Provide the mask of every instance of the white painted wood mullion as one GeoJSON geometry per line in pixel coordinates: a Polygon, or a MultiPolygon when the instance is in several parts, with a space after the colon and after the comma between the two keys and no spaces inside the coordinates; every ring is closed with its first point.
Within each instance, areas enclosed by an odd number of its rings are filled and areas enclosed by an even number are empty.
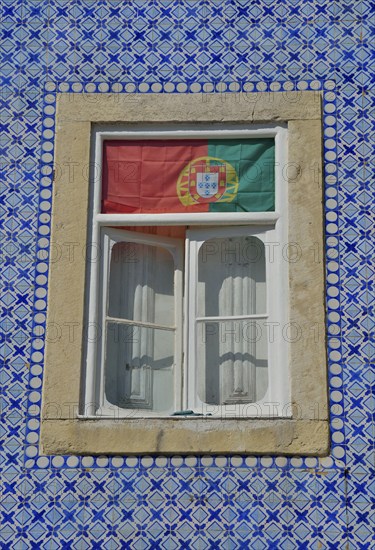
{"type": "MultiPolygon", "coordinates": [[[[273,241],[280,244],[276,251],[274,262],[266,263],[268,285],[267,290],[269,318],[271,322],[277,321],[281,334],[289,319],[289,265],[283,253],[284,247],[288,242],[288,183],[285,177],[288,159],[287,152],[287,129],[280,127],[275,137],[275,209],[283,213],[282,218],[275,224],[273,241]]],[[[291,391],[290,374],[288,370],[289,361],[288,354],[288,344],[283,338],[279,338],[274,342],[268,342],[269,382],[268,400],[273,403],[280,403],[282,410],[284,405],[291,402],[291,391]],[[283,365],[280,369],[280,359],[283,359],[283,365]]]]}
{"type": "Polygon", "coordinates": [[[108,335],[106,322],[105,321],[107,312],[108,304],[109,278],[111,252],[115,242],[109,238],[107,234],[103,234],[101,239],[102,247],[102,265],[101,288],[102,286],[100,311],[101,337],[99,340],[99,359],[101,368],[100,369],[100,405],[101,407],[105,406],[105,392],[104,383],[105,375],[104,368],[106,352],[106,347],[108,335]]]}
{"type": "Polygon", "coordinates": [[[208,125],[200,125],[185,123],[182,128],[181,124],[164,123],[156,130],[154,125],[146,124],[129,124],[123,125],[117,125],[115,130],[111,125],[102,124],[97,126],[97,133],[102,140],[132,140],[145,139],[150,140],[175,139],[223,139],[228,138],[232,139],[265,138],[275,138],[281,126],[276,126],[265,123],[261,125],[256,124],[226,123],[225,125],[218,123],[212,123],[208,125]]]}
{"type": "Polygon", "coordinates": [[[103,226],[119,227],[123,227],[127,225],[138,226],[196,225],[209,226],[225,224],[229,224],[233,226],[246,224],[250,226],[255,226],[274,225],[281,216],[277,212],[236,212],[234,218],[233,213],[173,213],[151,214],[96,214],[95,219],[96,223],[103,226]]]}
{"type": "Polygon", "coordinates": [[[195,322],[197,310],[197,293],[192,289],[197,289],[197,242],[190,239],[190,229],[186,233],[186,260],[185,303],[186,342],[185,347],[185,361],[186,367],[184,379],[185,380],[184,397],[184,409],[196,409],[197,405],[196,395],[197,381],[197,323],[195,322]]]}
{"type": "Polygon", "coordinates": [[[174,331],[176,330],[176,326],[172,326],[159,324],[150,322],[146,322],[130,320],[125,318],[120,318],[108,316],[106,318],[106,322],[112,322],[120,324],[130,325],[134,325],[142,327],[149,328],[165,330],[170,331],[174,331]]]}
{"type": "Polygon", "coordinates": [[[263,314],[252,314],[246,315],[216,316],[200,317],[196,317],[196,321],[219,321],[242,320],[255,319],[253,320],[260,319],[264,319],[268,317],[268,316],[267,312],[263,314]]]}
{"type": "Polygon", "coordinates": [[[184,319],[183,310],[184,312],[184,294],[183,281],[184,259],[184,245],[183,241],[176,240],[176,247],[174,253],[174,262],[175,266],[174,281],[175,309],[175,328],[174,353],[175,351],[173,370],[174,368],[174,406],[176,411],[181,410],[184,406],[184,397],[183,393],[184,377],[184,343],[183,339],[185,334],[184,319]]]}
{"type": "MultiPolygon", "coordinates": [[[[86,365],[84,395],[84,415],[96,415],[96,404],[98,371],[99,367],[97,358],[98,354],[98,342],[88,341],[86,352],[86,365]]],[[[102,266],[100,261],[90,263],[89,291],[88,302],[88,326],[96,326],[98,332],[100,331],[98,313],[99,315],[99,290],[100,270],[102,266]]],[[[92,225],[90,234],[90,238],[92,245],[91,250],[101,251],[101,229],[96,219],[100,212],[101,196],[101,170],[93,170],[93,184],[92,225]]],[[[100,135],[96,135],[94,144],[95,152],[95,167],[102,167],[102,140],[100,135]]]]}

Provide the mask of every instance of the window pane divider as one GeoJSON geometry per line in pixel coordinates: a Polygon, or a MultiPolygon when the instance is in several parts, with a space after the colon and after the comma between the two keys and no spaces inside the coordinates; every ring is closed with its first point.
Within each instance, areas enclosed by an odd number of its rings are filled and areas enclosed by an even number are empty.
{"type": "Polygon", "coordinates": [[[175,331],[177,327],[173,326],[169,326],[147,322],[130,320],[121,318],[111,317],[107,316],[106,319],[106,323],[114,323],[130,325],[143,327],[147,328],[151,328],[164,330],[175,331]]]}
{"type": "Polygon", "coordinates": [[[266,314],[251,314],[247,315],[229,316],[223,316],[201,317],[196,317],[196,321],[224,321],[228,320],[257,319],[264,319],[268,317],[268,314],[264,313],[266,314]]]}

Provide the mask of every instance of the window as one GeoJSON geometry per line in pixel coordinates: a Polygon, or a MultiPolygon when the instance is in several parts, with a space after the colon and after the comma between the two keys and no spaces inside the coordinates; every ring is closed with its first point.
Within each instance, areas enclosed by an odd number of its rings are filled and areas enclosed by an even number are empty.
{"type": "MultiPolygon", "coordinates": [[[[232,102],[232,94],[201,96],[192,94],[138,95],[126,107],[110,94],[100,94],[87,101],[83,94],[59,94],[57,103],[54,195],[51,239],[54,256],[50,261],[41,437],[42,451],[47,454],[128,453],[229,453],[326,454],[329,443],[324,316],[324,271],[321,255],[315,253],[322,250],[321,124],[320,94],[302,92],[297,102],[280,93],[247,95],[245,103],[232,102]],[[102,165],[103,143],[138,140],[168,138],[181,144],[183,140],[241,140],[272,139],[276,147],[275,194],[262,182],[261,189],[252,188],[253,212],[221,191],[222,170],[231,174],[228,194],[237,183],[233,172],[222,159],[222,154],[213,155],[215,162],[185,163],[177,198],[168,192],[161,197],[142,184],[142,202],[136,192],[120,194],[104,176],[103,197],[96,165],[102,165]],[[198,196],[198,213],[185,190],[187,177],[192,180],[188,192],[198,196]],[[105,339],[92,332],[91,328],[104,328],[105,339]],[[87,167],[91,166],[97,185],[89,180],[87,167]],[[190,409],[194,415],[181,414],[190,409]]],[[[139,158],[134,157],[130,174],[136,183],[139,158]]]]}
{"type": "Polygon", "coordinates": [[[285,249],[286,187],[279,167],[286,155],[286,129],[281,126],[267,127],[186,130],[180,127],[174,130],[95,130],[96,147],[102,167],[96,180],[93,201],[100,210],[93,215],[92,242],[100,251],[100,261],[91,265],[89,280],[89,327],[94,327],[100,338],[88,340],[86,367],[86,395],[81,417],[130,417],[209,415],[215,417],[261,417],[290,416],[290,391],[287,344],[280,336],[288,321],[286,309],[282,302],[287,288],[288,265],[274,248],[285,249]],[[276,325],[279,338],[269,338],[276,325]],[[133,230],[123,229],[136,221],[133,230]],[[163,226],[167,214],[170,226],[163,226]]]}

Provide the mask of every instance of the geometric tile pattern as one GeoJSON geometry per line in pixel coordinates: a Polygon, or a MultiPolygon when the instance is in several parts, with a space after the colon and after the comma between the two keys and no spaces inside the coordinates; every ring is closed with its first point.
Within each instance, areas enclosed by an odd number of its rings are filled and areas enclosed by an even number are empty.
{"type": "Polygon", "coordinates": [[[370,1],[286,0],[189,0],[147,0],[95,2],[91,0],[3,0],[1,7],[0,78],[0,239],[1,246],[0,341],[0,548],[106,548],[188,548],[253,549],[336,548],[367,549],[374,547],[375,456],[374,337],[374,153],[370,146],[374,104],[374,43],[373,6],[370,1]],[[205,93],[225,91],[240,92],[273,90],[296,97],[300,89],[324,90],[324,127],[328,350],[329,360],[332,449],[329,458],[300,457],[42,457],[38,448],[40,394],[43,372],[44,316],[46,306],[55,92],[114,91],[132,97],[132,93],[205,93]]]}

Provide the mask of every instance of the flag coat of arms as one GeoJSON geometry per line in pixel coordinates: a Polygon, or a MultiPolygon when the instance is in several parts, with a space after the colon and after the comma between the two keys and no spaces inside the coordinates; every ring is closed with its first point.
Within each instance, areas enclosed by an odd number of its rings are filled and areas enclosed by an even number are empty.
{"type": "Polygon", "coordinates": [[[190,167],[189,182],[190,195],[197,201],[200,202],[204,201],[213,202],[217,200],[223,196],[226,190],[227,184],[227,172],[225,163],[214,165],[207,160],[206,162],[196,163],[198,164],[191,163],[190,167]]]}
{"type": "Polygon", "coordinates": [[[270,211],[274,210],[274,171],[274,140],[270,138],[255,139],[223,139],[201,140],[197,139],[111,140],[104,142],[103,149],[102,213],[145,213],[190,212],[233,212],[270,211]]]}

